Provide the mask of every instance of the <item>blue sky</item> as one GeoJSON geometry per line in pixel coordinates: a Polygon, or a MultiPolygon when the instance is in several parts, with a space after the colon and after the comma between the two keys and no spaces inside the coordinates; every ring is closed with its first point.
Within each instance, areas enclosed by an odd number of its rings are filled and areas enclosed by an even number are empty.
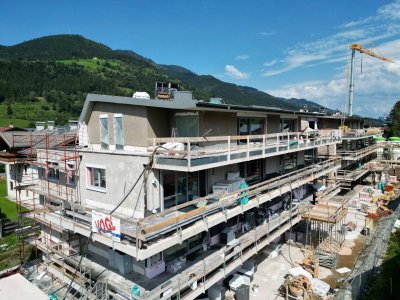
{"type": "MultiPolygon", "coordinates": [[[[358,41],[378,53],[396,59],[400,59],[400,1],[358,1],[285,0],[275,1],[201,1],[52,1],[3,1],[0,12],[0,45],[11,45],[40,36],[64,33],[76,33],[105,44],[114,49],[130,49],[159,63],[180,65],[200,74],[211,74],[222,80],[254,87],[277,96],[305,98],[329,107],[342,109],[346,98],[346,68],[348,57],[347,45],[358,41]]],[[[388,112],[400,95],[400,68],[398,63],[391,64],[357,54],[355,77],[355,113],[370,116],[378,116],[388,112]],[[363,74],[360,69],[361,56],[363,60],[363,74]]]]}

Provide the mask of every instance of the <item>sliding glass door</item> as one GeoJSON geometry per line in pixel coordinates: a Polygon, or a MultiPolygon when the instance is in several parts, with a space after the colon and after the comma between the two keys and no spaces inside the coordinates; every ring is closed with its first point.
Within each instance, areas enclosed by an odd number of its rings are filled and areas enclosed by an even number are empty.
{"type": "Polygon", "coordinates": [[[190,201],[199,196],[199,173],[197,172],[188,173],[173,171],[162,171],[163,198],[164,210],[180,204],[190,201]]]}

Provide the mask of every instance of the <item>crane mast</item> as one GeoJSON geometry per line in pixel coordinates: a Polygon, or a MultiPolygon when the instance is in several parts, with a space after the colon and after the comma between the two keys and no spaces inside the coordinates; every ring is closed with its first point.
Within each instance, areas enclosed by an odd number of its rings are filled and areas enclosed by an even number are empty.
{"type": "Polygon", "coordinates": [[[354,71],[355,55],[355,51],[369,55],[369,56],[374,57],[378,59],[392,63],[395,63],[392,59],[379,55],[365,48],[360,44],[353,44],[349,45],[349,47],[352,51],[351,52],[350,69],[349,80],[349,90],[348,101],[347,110],[348,108],[347,115],[352,117],[353,113],[353,108],[354,88],[354,71]]]}

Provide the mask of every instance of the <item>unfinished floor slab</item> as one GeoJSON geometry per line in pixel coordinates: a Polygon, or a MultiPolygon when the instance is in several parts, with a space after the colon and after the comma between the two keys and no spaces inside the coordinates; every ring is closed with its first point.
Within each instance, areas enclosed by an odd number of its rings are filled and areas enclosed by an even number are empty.
{"type": "Polygon", "coordinates": [[[43,292],[36,286],[23,277],[21,274],[18,273],[7,277],[0,280],[0,299],[26,299],[45,300],[49,299],[47,295],[43,292]]]}

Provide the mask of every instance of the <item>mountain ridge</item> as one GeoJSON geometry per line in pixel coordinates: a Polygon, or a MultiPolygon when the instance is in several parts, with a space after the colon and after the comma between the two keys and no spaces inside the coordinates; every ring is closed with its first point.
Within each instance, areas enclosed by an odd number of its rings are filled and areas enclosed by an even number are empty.
{"type": "MultiPolygon", "coordinates": [[[[131,50],[114,50],[107,46],[79,35],[62,35],[44,36],[10,46],[0,46],[0,103],[3,102],[1,108],[28,101],[35,102],[39,100],[43,102],[42,107],[50,106],[56,111],[64,113],[69,117],[73,117],[83,104],[86,93],[107,93],[123,96],[131,96],[134,91],[146,91],[152,95],[154,91],[154,82],[159,81],[169,81],[180,84],[183,88],[193,91],[194,98],[208,101],[209,97],[221,97],[228,104],[255,105],[295,110],[301,109],[306,101],[309,107],[309,111],[318,111],[322,106],[312,101],[279,98],[251,87],[238,85],[223,81],[210,75],[199,75],[183,66],[158,64],[152,60],[138,54],[131,50]],[[81,76],[83,83],[71,78],[75,76],[81,76]],[[31,72],[28,77],[26,72],[31,72]],[[67,85],[70,80],[72,85],[67,85]]],[[[37,116],[29,116],[36,120],[37,116]]]]}

